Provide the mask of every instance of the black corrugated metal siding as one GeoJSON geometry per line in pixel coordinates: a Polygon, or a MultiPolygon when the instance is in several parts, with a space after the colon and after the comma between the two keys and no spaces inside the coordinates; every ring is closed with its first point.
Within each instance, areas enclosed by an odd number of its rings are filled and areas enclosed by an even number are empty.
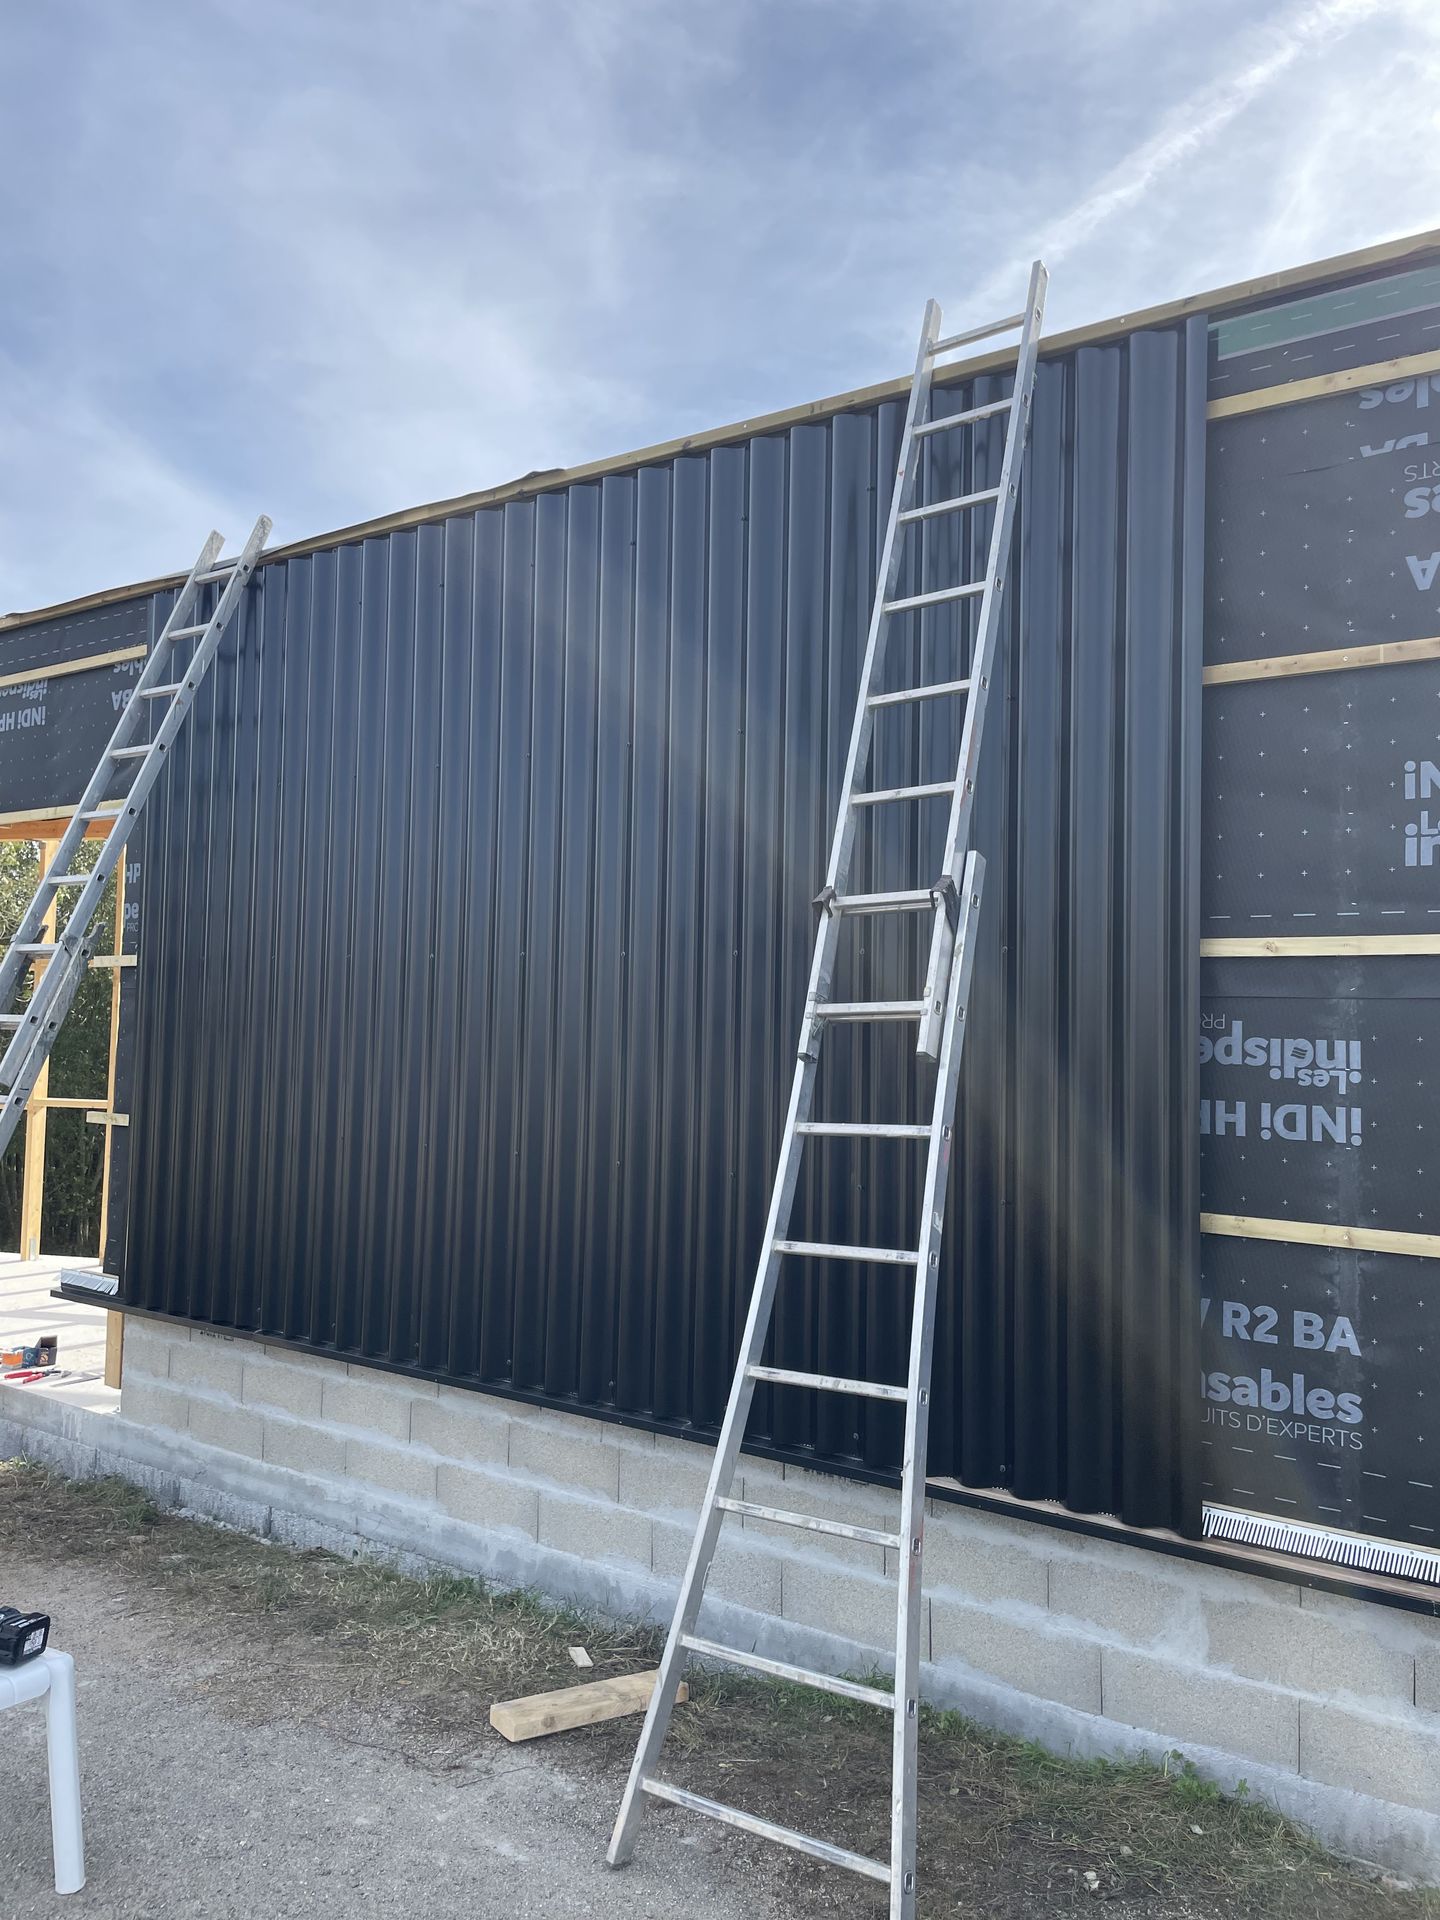
{"type": "MultiPolygon", "coordinates": [[[[265,567],[251,589],[149,819],[125,1298],[135,1306],[660,1424],[714,1426],[721,1412],[760,1236],[803,998],[813,921],[902,416],[892,403],[265,567]]],[[[976,836],[990,859],[937,1350],[931,1472],[1148,1524],[1198,1529],[1194,1404],[1196,883],[1205,334],[1199,320],[1041,362],[1009,612],[1008,684],[992,705],[976,836]]],[[[841,1373],[902,1368],[908,1280],[798,1268],[781,1281],[775,1353],[841,1373]]],[[[799,1222],[874,1244],[913,1230],[920,1175],[913,1146],[816,1143],[799,1222]]],[[[892,1464],[895,1411],[785,1393],[760,1400],[751,1434],[830,1463],[892,1464]]],[[[816,1111],[905,1114],[918,1089],[901,1036],[841,1033],[816,1111]]],[[[955,718],[934,703],[881,717],[877,785],[953,761],[955,718]]],[[[939,835],[886,808],[861,853],[866,881],[910,885],[934,877],[939,835]]],[[[916,926],[854,923],[853,984],[869,992],[918,990],[916,926]]],[[[942,607],[892,650],[891,681],[960,669],[969,615],[942,607]]],[[[981,570],[975,515],[929,523],[911,574],[918,588],[981,570]]],[[[931,497],[982,484],[1001,454],[1000,427],[980,433],[972,472],[934,443],[931,497]]],[[[945,404],[1002,392],[993,377],[945,404]]]]}

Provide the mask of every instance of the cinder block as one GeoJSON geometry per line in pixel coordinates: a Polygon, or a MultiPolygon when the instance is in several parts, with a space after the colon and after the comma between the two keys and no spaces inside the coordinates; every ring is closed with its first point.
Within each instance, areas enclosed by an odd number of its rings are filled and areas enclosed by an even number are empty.
{"type": "MultiPolygon", "coordinates": [[[[898,1525],[899,1495],[867,1484],[787,1467],[778,1489],[752,1475],[742,1483],[740,1497],[780,1510],[893,1533],[898,1525]]],[[[821,1556],[846,1566],[884,1574],[887,1550],[881,1546],[744,1516],[742,1525],[747,1537],[771,1540],[782,1554],[798,1553],[821,1556]]]]}
{"type": "Polygon", "coordinates": [[[245,1457],[259,1459],[263,1457],[263,1419],[259,1414],[222,1400],[194,1397],[190,1403],[189,1432],[196,1441],[245,1457]]]}
{"type": "Polygon", "coordinates": [[[511,1423],[509,1463],[512,1470],[554,1482],[562,1488],[583,1490],[617,1499],[619,1488],[620,1449],[604,1432],[599,1423],[576,1421],[541,1414],[517,1412],[511,1423]]]}
{"type": "Polygon", "coordinates": [[[364,1431],[403,1444],[409,1440],[412,1399],[405,1391],[392,1391],[393,1376],[378,1375],[371,1370],[362,1370],[359,1378],[348,1374],[324,1378],[322,1385],[322,1416],[327,1421],[364,1431]]]}
{"type": "Polygon", "coordinates": [[[416,1400],[411,1409],[410,1443],[426,1447],[451,1460],[505,1465],[508,1455],[510,1420],[469,1396],[471,1404],[463,1407],[448,1399],[416,1400]]]}
{"type": "Polygon", "coordinates": [[[1197,1598],[1182,1582],[1164,1578],[1147,1563],[1159,1560],[1159,1556],[1134,1556],[1135,1565],[1118,1565],[1109,1557],[1089,1556],[1081,1552],[1057,1555],[1049,1565],[1049,1609],[1053,1614],[1086,1622],[1132,1645],[1151,1646],[1168,1640],[1195,1657],[1201,1646],[1201,1620],[1197,1598]]]}
{"type": "Polygon", "coordinates": [[[1047,1628],[1041,1615],[1029,1620],[988,1608],[937,1596],[931,1603],[930,1659],[938,1665],[954,1662],[1034,1697],[1051,1700],[1092,1714],[1101,1708],[1101,1663],[1099,1643],[1079,1633],[1047,1628]]]}
{"type": "Polygon", "coordinates": [[[309,1424],[277,1418],[266,1418],[264,1424],[264,1459],[268,1463],[301,1473],[342,1479],[346,1473],[345,1442],[341,1436],[309,1424]]]}
{"type": "Polygon", "coordinates": [[[346,1363],[346,1376],[362,1385],[402,1392],[411,1399],[424,1398],[435,1399],[438,1395],[438,1384],[433,1381],[351,1361],[346,1363]]]}
{"type": "Polygon", "coordinates": [[[487,1530],[496,1529],[518,1531],[535,1540],[538,1533],[538,1490],[499,1474],[491,1474],[441,1462],[437,1472],[437,1492],[440,1505],[447,1514],[468,1525],[487,1530]]]}
{"type": "MultiPolygon", "coordinates": [[[[1044,1608],[1047,1598],[1046,1530],[1034,1526],[1025,1531],[945,1503],[934,1503],[927,1519],[924,1550],[923,1578],[925,1587],[951,1590],[984,1601],[1001,1601],[1044,1608]]],[[[893,1554],[889,1562],[890,1571],[896,1571],[893,1554]]]]}
{"type": "Polygon", "coordinates": [[[1440,1649],[1423,1651],[1417,1655],[1416,1668],[1416,1705],[1423,1709],[1440,1714],[1440,1649]]]}
{"type": "Polygon", "coordinates": [[[323,1376],[314,1370],[303,1369],[262,1357],[245,1360],[242,1379],[242,1397],[245,1403],[283,1411],[300,1420],[317,1420],[321,1417],[323,1376]]]}
{"type": "Polygon", "coordinates": [[[1422,1722],[1352,1712],[1333,1704],[1305,1701],[1300,1704],[1300,1768],[1305,1777],[1432,1813],[1440,1813],[1440,1730],[1427,1729],[1422,1722]]]}
{"type": "Polygon", "coordinates": [[[590,1562],[620,1562],[650,1569],[652,1559],[652,1524],[648,1516],[632,1513],[600,1501],[541,1490],[539,1495],[538,1536],[540,1543],[590,1562]]]}
{"type": "Polygon", "coordinates": [[[1243,1680],[1227,1678],[1128,1649],[1104,1647],[1101,1656],[1104,1713],[1108,1718],[1174,1739],[1249,1757],[1291,1772],[1298,1768],[1299,1703],[1295,1696],[1243,1680]]]}
{"type": "MultiPolygon", "coordinates": [[[[706,1582],[706,1595],[777,1617],[782,1609],[781,1559],[768,1547],[746,1542],[741,1528],[727,1520],[722,1526],[719,1545],[706,1582]]],[[[665,1579],[678,1582],[684,1572],[694,1536],[694,1527],[656,1521],[654,1525],[653,1571],[665,1579]]]]}
{"type": "Polygon", "coordinates": [[[121,1401],[121,1417],[143,1425],[178,1431],[186,1430],[189,1423],[189,1399],[184,1393],[167,1384],[130,1371],[127,1366],[122,1378],[121,1401]]]}
{"type": "Polygon", "coordinates": [[[697,1517],[713,1459],[712,1450],[658,1436],[655,1447],[646,1449],[622,1446],[619,1452],[618,1496],[621,1506],[647,1514],[683,1514],[697,1517]]]}
{"type": "Polygon", "coordinates": [[[1347,1623],[1303,1608],[1243,1601],[1229,1602],[1206,1598],[1203,1609],[1210,1663],[1254,1679],[1322,1696],[1345,1694],[1382,1704],[1382,1710],[1412,1704],[1415,1691],[1415,1655],[1384,1643],[1363,1616],[1347,1623]]]}
{"type": "MultiPolygon", "coordinates": [[[[124,1343],[124,1361],[126,1369],[132,1368],[154,1378],[165,1378],[169,1375],[171,1350],[175,1342],[171,1331],[156,1321],[126,1316],[125,1322],[124,1343]]],[[[183,1344],[188,1344],[189,1328],[177,1329],[186,1336],[183,1344]]]]}
{"type": "Polygon", "coordinates": [[[437,1464],[433,1457],[404,1447],[353,1439],[345,1441],[345,1471],[349,1476],[379,1488],[418,1502],[434,1503],[437,1492],[437,1464]]]}
{"type": "MultiPolygon", "coordinates": [[[[897,1583],[844,1567],[837,1563],[787,1555],[782,1566],[782,1617],[893,1655],[897,1618],[897,1583]]],[[[923,1598],[920,1643],[922,1659],[930,1657],[932,1602],[923,1598]]]]}
{"type": "Polygon", "coordinates": [[[223,1341],[212,1336],[205,1336],[171,1348],[169,1378],[177,1386],[230,1396],[238,1402],[241,1397],[246,1344],[238,1341],[223,1341]]]}

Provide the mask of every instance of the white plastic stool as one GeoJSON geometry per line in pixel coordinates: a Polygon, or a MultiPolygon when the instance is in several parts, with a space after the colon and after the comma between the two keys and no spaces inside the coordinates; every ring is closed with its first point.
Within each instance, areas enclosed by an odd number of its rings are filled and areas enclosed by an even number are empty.
{"type": "Polygon", "coordinates": [[[46,1709],[49,1786],[55,1883],[57,1894],[80,1892],[85,1883],[84,1855],[76,1725],[76,1690],[73,1658],[67,1653],[49,1650],[17,1668],[0,1670],[0,1710],[44,1698],[46,1709]]]}

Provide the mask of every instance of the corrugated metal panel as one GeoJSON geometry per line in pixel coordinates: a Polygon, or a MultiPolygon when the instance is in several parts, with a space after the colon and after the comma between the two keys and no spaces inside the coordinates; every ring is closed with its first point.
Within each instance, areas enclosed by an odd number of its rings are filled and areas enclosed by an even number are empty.
{"type": "MultiPolygon", "coordinates": [[[[901,418],[894,402],[265,567],[201,699],[150,820],[126,1297],[134,1305],[661,1424],[713,1426],[721,1411],[760,1234],[801,1008],[813,921],[901,418]]],[[[1010,668],[988,740],[976,834],[990,861],[937,1353],[931,1471],[1147,1523],[1199,1530],[1194,1470],[1196,828],[1205,330],[1195,322],[1042,362],[1009,613],[1010,668]]],[[[795,1271],[782,1282],[776,1356],[837,1371],[901,1369],[909,1293],[894,1275],[795,1271]]],[[[817,1151],[800,1218],[877,1244],[913,1229],[919,1181],[913,1146],[828,1144],[817,1151]]],[[[883,1469],[896,1457],[894,1410],[762,1397],[752,1429],[782,1448],[883,1469]]],[[[917,1087],[901,1036],[854,1033],[826,1060],[821,1102],[905,1115],[917,1087]]],[[[882,808],[861,856],[866,883],[932,877],[942,824],[882,808]]],[[[955,718],[928,704],[889,715],[876,747],[882,785],[953,758],[955,718]]],[[[858,922],[851,983],[864,992],[916,990],[916,927],[858,922]]],[[[892,655],[892,672],[947,678],[964,655],[967,613],[930,611],[892,655]]],[[[965,532],[953,516],[916,541],[914,586],[955,578],[965,532]]],[[[972,472],[932,442],[935,493],[981,484],[1000,458],[1000,432],[980,437],[972,472]]],[[[994,376],[944,397],[951,407],[1004,390],[994,376]]]]}

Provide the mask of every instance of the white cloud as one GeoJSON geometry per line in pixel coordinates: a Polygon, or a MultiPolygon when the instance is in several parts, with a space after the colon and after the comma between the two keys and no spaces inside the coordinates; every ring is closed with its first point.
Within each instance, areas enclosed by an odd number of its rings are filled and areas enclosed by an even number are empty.
{"type": "Polygon", "coordinates": [[[185,9],[115,9],[104,0],[53,0],[11,22],[0,84],[0,251],[9,272],[0,335],[17,380],[0,404],[0,605],[57,598],[175,563],[223,510],[236,533],[263,507],[284,539],[853,386],[904,369],[924,296],[938,293],[953,324],[1011,306],[1037,246],[1052,265],[1051,326],[1077,323],[1435,222],[1438,213],[1423,156],[1435,133],[1440,23],[1426,0],[1119,0],[1076,9],[1070,0],[934,8],[929,0],[745,0],[721,9],[677,8],[665,0],[414,0],[193,0],[185,9]]]}

